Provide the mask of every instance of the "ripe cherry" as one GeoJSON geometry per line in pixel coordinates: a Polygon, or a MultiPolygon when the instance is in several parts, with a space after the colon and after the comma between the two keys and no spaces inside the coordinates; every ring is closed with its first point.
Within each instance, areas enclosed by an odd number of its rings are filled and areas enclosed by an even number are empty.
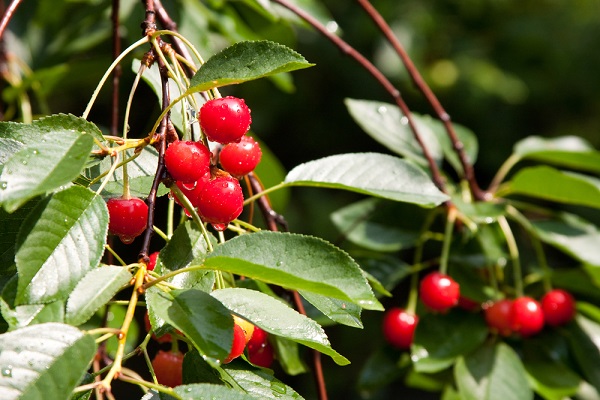
{"type": "Polygon", "coordinates": [[[249,361],[253,364],[264,368],[268,368],[272,365],[274,358],[274,350],[271,344],[267,341],[262,347],[254,351],[248,351],[248,357],[249,361]]]}
{"type": "Polygon", "coordinates": [[[146,229],[147,223],[148,207],[144,201],[136,197],[128,198],[112,198],[107,201],[107,205],[109,214],[109,231],[119,237],[123,243],[129,244],[146,229]]]}
{"type": "MultiPolygon", "coordinates": [[[[208,172],[205,174],[196,181],[191,183],[185,183],[180,181],[176,181],[177,186],[188,199],[194,208],[197,208],[200,202],[200,195],[206,183],[210,182],[210,172],[208,172]]],[[[177,196],[174,196],[175,200],[177,204],[182,205],[177,196]]]]}
{"type": "Polygon", "coordinates": [[[253,333],[247,345],[249,353],[256,352],[265,346],[268,342],[267,337],[268,337],[268,333],[259,327],[255,325],[253,333]]]}
{"type": "Polygon", "coordinates": [[[536,334],[542,330],[544,325],[544,316],[541,305],[539,302],[530,297],[524,296],[514,300],[512,305],[511,326],[513,331],[525,337],[531,336],[536,334]]]}
{"type": "Polygon", "coordinates": [[[228,97],[213,99],[208,101],[200,108],[199,115],[201,129],[205,134],[209,140],[224,144],[239,141],[242,136],[248,132],[251,122],[251,117],[250,110],[243,99],[227,96],[228,97]]]}
{"type": "Polygon", "coordinates": [[[415,330],[419,320],[418,316],[411,314],[400,308],[395,307],[390,309],[385,313],[382,326],[383,334],[386,341],[396,348],[404,350],[408,350],[413,342],[415,330]]]}
{"type": "Polygon", "coordinates": [[[419,294],[422,301],[426,306],[435,311],[445,311],[458,304],[460,293],[459,284],[447,275],[437,272],[432,272],[423,278],[420,284],[420,289],[419,294]]]}
{"type": "Polygon", "coordinates": [[[237,177],[240,177],[246,175],[254,170],[260,161],[262,154],[259,144],[250,136],[243,136],[239,142],[235,143],[230,143],[224,146],[219,155],[219,160],[221,165],[224,170],[237,177]]]}
{"type": "Polygon", "coordinates": [[[165,152],[164,159],[165,165],[169,173],[174,180],[186,183],[192,183],[198,180],[209,172],[211,153],[207,147],[203,143],[190,141],[175,141],[169,145],[165,152]]]}
{"type": "Polygon", "coordinates": [[[176,352],[159,350],[151,362],[157,379],[160,384],[170,387],[175,387],[182,384],[182,367],[184,354],[179,351],[176,352]]]}
{"type": "Polygon", "coordinates": [[[223,360],[223,364],[226,364],[230,362],[234,359],[240,356],[243,352],[246,345],[245,334],[243,328],[237,324],[234,324],[233,336],[233,340],[231,349],[229,354],[226,359],[223,360]]]}
{"type": "Polygon", "coordinates": [[[149,260],[146,268],[148,272],[149,271],[153,271],[155,269],[157,261],[159,254],[159,252],[153,252],[153,253],[149,255],[149,260]]]}
{"type": "Polygon", "coordinates": [[[246,320],[235,315],[233,315],[233,319],[235,324],[240,326],[244,332],[245,340],[245,345],[247,345],[253,335],[253,334],[255,327],[252,323],[246,320]]]}
{"type": "Polygon", "coordinates": [[[557,326],[565,324],[572,320],[575,314],[575,301],[572,295],[567,291],[560,289],[554,289],[545,294],[541,302],[543,312],[546,323],[551,326],[557,326]]]}
{"type": "Polygon", "coordinates": [[[503,299],[484,306],[484,314],[485,320],[490,330],[503,336],[509,336],[513,333],[512,326],[512,300],[508,299],[503,299]]]}
{"type": "Polygon", "coordinates": [[[199,197],[198,211],[204,220],[212,224],[227,224],[238,217],[241,213],[243,209],[243,193],[240,184],[235,178],[225,175],[215,177],[203,187],[199,197]]]}

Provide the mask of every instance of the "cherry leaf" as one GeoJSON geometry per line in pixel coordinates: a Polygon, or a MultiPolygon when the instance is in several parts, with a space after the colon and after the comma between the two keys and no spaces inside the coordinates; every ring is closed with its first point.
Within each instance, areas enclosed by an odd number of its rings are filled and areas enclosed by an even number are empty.
{"type": "Polygon", "coordinates": [[[20,400],[69,399],[72,391],[83,377],[96,350],[94,339],[71,326],[57,323],[46,323],[23,328],[0,335],[0,365],[2,369],[0,376],[0,391],[3,400],[20,400]]]}
{"type": "Polygon", "coordinates": [[[401,202],[413,203],[426,207],[435,207],[450,198],[441,192],[423,170],[411,163],[400,158],[384,154],[374,153],[353,153],[331,156],[301,164],[292,169],[286,177],[284,182],[291,186],[309,186],[342,189],[401,202]]]}
{"type": "Polygon", "coordinates": [[[314,64],[309,63],[301,55],[287,47],[277,43],[266,40],[262,41],[243,41],[226,48],[206,61],[192,78],[187,93],[190,94],[228,85],[240,83],[265,77],[283,72],[288,72],[313,66],[314,64]]]}

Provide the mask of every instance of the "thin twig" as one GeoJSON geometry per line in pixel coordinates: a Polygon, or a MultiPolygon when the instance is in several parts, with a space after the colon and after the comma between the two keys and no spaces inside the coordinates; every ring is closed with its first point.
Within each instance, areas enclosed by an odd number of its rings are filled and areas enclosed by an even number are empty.
{"type": "Polygon", "coordinates": [[[8,25],[14,14],[14,13],[20,4],[22,0],[13,0],[9,6],[4,13],[0,22],[0,39],[2,39],[4,33],[8,25]]]}
{"type": "MultiPolygon", "coordinates": [[[[269,230],[273,231],[277,231],[280,225],[284,231],[289,231],[287,222],[283,216],[273,210],[269,199],[267,195],[256,198],[256,202],[265,220],[265,222],[269,230]]],[[[264,188],[257,176],[253,172],[247,175],[253,193],[258,194],[264,191],[264,188]]]]}
{"type": "Polygon", "coordinates": [[[450,115],[445,110],[436,96],[425,81],[400,42],[393,33],[390,27],[378,11],[372,5],[368,0],[357,0],[372,20],[374,21],[401,59],[415,85],[425,97],[438,117],[442,122],[451,141],[454,149],[459,157],[464,173],[464,177],[468,181],[473,197],[477,200],[485,200],[487,196],[486,192],[482,191],[479,186],[474,175],[474,169],[464,150],[464,145],[460,140],[457,135],[452,124],[450,115]]]}
{"type": "MultiPolygon", "coordinates": [[[[177,25],[171,18],[163,6],[160,0],[153,0],[154,4],[154,8],[156,13],[157,18],[162,27],[168,30],[172,31],[177,32],[177,25]]],[[[193,64],[193,59],[187,48],[179,38],[173,36],[171,39],[172,44],[175,51],[188,61],[193,64]]],[[[186,73],[189,77],[193,76],[193,71],[185,65],[184,67],[186,73]]]]}
{"type": "Polygon", "coordinates": [[[428,163],[429,168],[431,172],[433,181],[442,192],[446,193],[445,184],[438,167],[417,130],[416,125],[411,112],[407,105],[404,101],[399,90],[386,78],[380,70],[360,53],[341,38],[328,31],[326,27],[308,13],[286,0],[272,0],[288,9],[303,19],[333,43],[345,54],[349,56],[359,63],[363,68],[369,72],[394,100],[397,105],[407,119],[408,124],[428,163]]]}

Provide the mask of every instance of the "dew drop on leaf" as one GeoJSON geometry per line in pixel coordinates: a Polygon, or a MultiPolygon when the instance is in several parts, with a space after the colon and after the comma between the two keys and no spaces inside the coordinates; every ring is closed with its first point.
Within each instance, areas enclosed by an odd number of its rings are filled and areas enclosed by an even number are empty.
{"type": "Polygon", "coordinates": [[[377,112],[381,114],[383,114],[387,112],[387,107],[383,106],[381,106],[377,108],[377,112]]]}
{"type": "Polygon", "coordinates": [[[13,369],[12,365],[9,365],[5,367],[2,367],[0,372],[3,377],[12,377],[12,369],[13,369]]]}
{"type": "Polygon", "coordinates": [[[404,116],[400,119],[400,123],[403,125],[407,125],[408,123],[408,118],[404,116]]]}
{"type": "Polygon", "coordinates": [[[2,189],[2,190],[6,189],[8,185],[7,182],[3,181],[1,182],[0,183],[0,189],[2,189]]]}

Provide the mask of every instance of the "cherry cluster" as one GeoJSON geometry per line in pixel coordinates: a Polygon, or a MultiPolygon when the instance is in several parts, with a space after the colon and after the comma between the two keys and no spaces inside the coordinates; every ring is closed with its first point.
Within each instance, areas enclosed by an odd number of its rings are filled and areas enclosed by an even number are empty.
{"type": "MultiPolygon", "coordinates": [[[[229,355],[221,362],[225,364],[229,363],[240,356],[246,348],[248,351],[248,360],[255,365],[266,368],[270,367],[274,359],[274,351],[272,346],[268,340],[268,334],[262,329],[243,319],[233,315],[234,324],[233,331],[233,340],[229,355]]],[[[174,387],[182,384],[182,369],[184,354],[177,346],[169,350],[159,350],[153,358],[151,363],[158,382],[164,386],[174,387]]],[[[171,334],[167,333],[158,337],[152,332],[152,338],[160,343],[169,343],[175,340],[171,334]]],[[[151,326],[148,314],[146,313],[144,319],[146,331],[151,333],[151,326]]],[[[181,331],[176,331],[178,335],[182,335],[181,331]]]]}
{"type": "MultiPolygon", "coordinates": [[[[518,335],[522,337],[529,337],[538,333],[547,325],[554,327],[566,324],[573,319],[575,312],[575,300],[569,292],[561,289],[554,289],[547,292],[539,302],[531,297],[523,296],[513,299],[503,299],[493,302],[487,302],[482,305],[467,298],[461,297],[459,284],[447,275],[439,272],[432,272],[422,279],[419,286],[419,298],[426,308],[434,312],[444,313],[453,307],[458,306],[470,311],[483,310],[485,320],[491,332],[505,336],[518,335]]],[[[413,342],[415,331],[420,318],[414,313],[398,307],[394,307],[387,310],[384,316],[382,326],[383,335],[387,342],[398,349],[408,350],[413,342]]]]}
{"type": "MultiPolygon", "coordinates": [[[[165,166],[175,183],[197,211],[204,222],[211,223],[216,230],[223,230],[233,220],[239,216],[243,209],[243,192],[238,180],[254,170],[260,161],[262,154],[259,144],[251,137],[247,135],[251,122],[250,110],[243,99],[229,96],[207,101],[200,109],[199,114],[200,126],[207,140],[221,144],[222,148],[215,158],[206,143],[201,142],[177,140],[169,144],[164,155],[165,166]],[[216,159],[221,167],[216,167],[216,159]]],[[[130,243],[146,229],[148,208],[144,201],[135,197],[126,196],[118,198],[112,198],[107,201],[110,219],[109,231],[117,236],[125,243],[130,243]]]]}

